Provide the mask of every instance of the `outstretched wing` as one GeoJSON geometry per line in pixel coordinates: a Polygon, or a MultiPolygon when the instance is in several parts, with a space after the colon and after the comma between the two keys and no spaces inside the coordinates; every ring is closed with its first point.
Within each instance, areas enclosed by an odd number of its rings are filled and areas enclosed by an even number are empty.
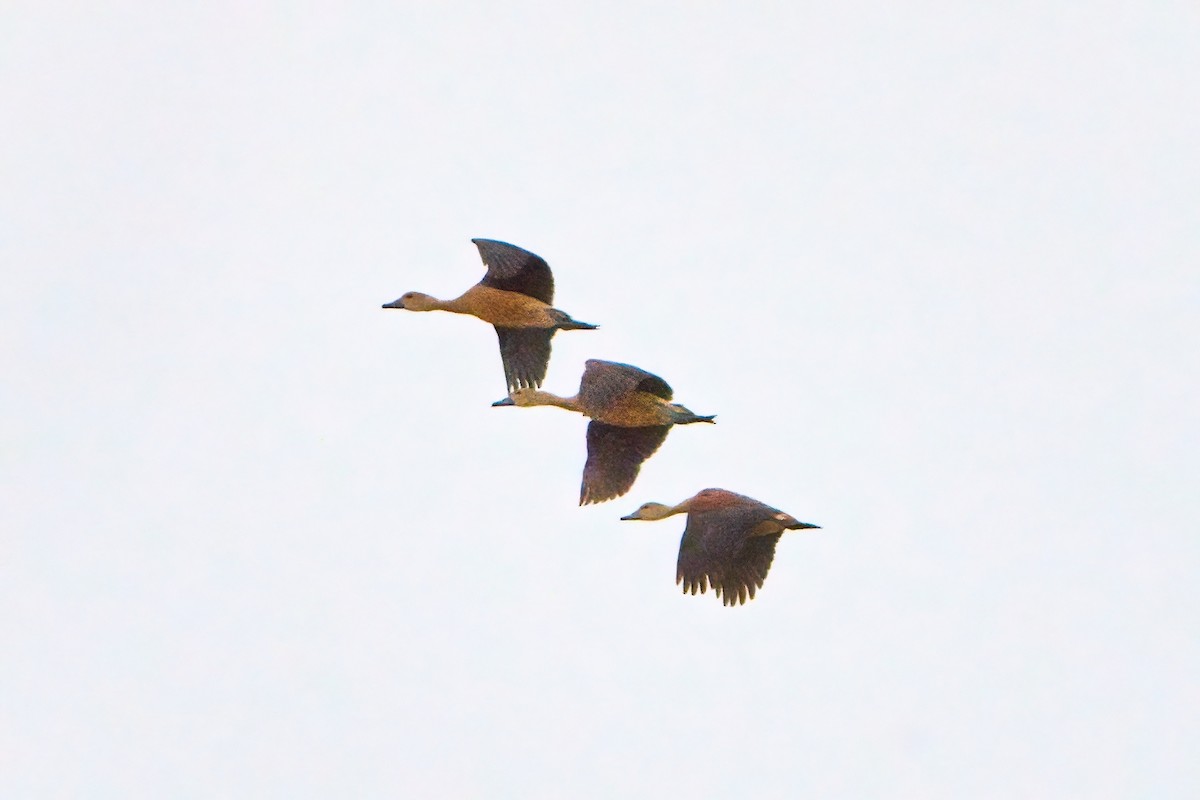
{"type": "Polygon", "coordinates": [[[623,427],[592,421],[587,428],[587,455],[581,488],[580,505],[604,502],[623,495],[631,488],[640,470],[641,464],[657,451],[665,439],[672,426],[623,427]]]}
{"type": "Polygon", "coordinates": [[[587,361],[578,396],[581,407],[589,414],[600,414],[622,396],[635,391],[645,391],[669,401],[673,395],[671,387],[660,377],[634,366],[622,363],[592,359],[587,361]]]}
{"type": "Polygon", "coordinates": [[[763,520],[763,508],[751,506],[690,513],[681,542],[677,566],[677,583],[682,584],[684,593],[704,593],[710,585],[727,606],[747,602],[763,584],[773,560],[776,545],[782,533],[751,536],[750,532],[763,520]]]}
{"type": "Polygon", "coordinates": [[[506,328],[496,327],[507,386],[510,391],[515,388],[532,387],[539,387],[545,378],[551,353],[551,341],[556,329],[530,328],[506,328]]]}
{"type": "Polygon", "coordinates": [[[496,289],[521,293],[548,304],[553,303],[554,283],[550,268],[545,260],[533,253],[505,242],[487,239],[477,238],[473,240],[488,271],[479,283],[496,289]]]}

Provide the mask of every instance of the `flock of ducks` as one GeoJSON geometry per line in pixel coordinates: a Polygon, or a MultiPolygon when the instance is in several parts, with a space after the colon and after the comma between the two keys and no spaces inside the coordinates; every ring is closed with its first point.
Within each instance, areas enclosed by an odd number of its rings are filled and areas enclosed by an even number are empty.
{"type": "MultiPolygon", "coordinates": [[[[455,299],[441,300],[419,292],[409,292],[382,308],[415,311],[444,311],[470,315],[495,326],[509,395],[492,406],[556,406],[590,418],[579,505],[606,502],[629,492],[643,463],[660,448],[672,426],[714,422],[713,415],[700,415],[673,401],[673,389],[658,376],[634,366],[610,361],[588,360],[576,395],[567,397],[540,390],[550,359],[552,337],[560,330],[595,330],[598,326],[573,319],[569,314],[553,306],[554,282],[548,263],[536,254],[502,241],[473,238],[487,271],[482,280],[455,299]]],[[[751,498],[727,490],[709,488],[676,505],[648,502],[621,520],[659,520],[681,513],[688,514],[677,561],[677,583],[693,595],[711,588],[727,607],[746,603],[763,584],[783,531],[819,528],[751,498]]]]}

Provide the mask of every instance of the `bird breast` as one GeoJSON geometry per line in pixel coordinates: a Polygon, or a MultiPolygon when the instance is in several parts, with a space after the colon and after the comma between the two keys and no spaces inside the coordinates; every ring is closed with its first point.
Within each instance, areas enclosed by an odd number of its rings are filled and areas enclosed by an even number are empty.
{"type": "Polygon", "coordinates": [[[482,285],[476,285],[454,301],[455,309],[472,315],[486,322],[502,328],[551,328],[556,325],[549,313],[550,306],[534,298],[517,292],[505,291],[482,285]]]}

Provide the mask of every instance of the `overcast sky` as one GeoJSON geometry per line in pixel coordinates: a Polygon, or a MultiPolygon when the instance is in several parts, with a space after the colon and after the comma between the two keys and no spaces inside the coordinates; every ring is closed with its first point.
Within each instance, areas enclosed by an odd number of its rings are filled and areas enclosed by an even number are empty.
{"type": "Polygon", "coordinates": [[[1200,795],[1200,403],[1200,12],[1188,2],[891,3],[503,2],[100,4],[7,3],[0,12],[0,409],[0,796],[17,798],[448,797],[1192,798],[1200,795]],[[483,275],[471,237],[505,239],[545,256],[556,272],[558,308],[602,328],[557,336],[546,389],[572,394],[587,357],[631,362],[665,377],[681,402],[719,424],[676,429],[624,499],[578,509],[586,420],[555,409],[491,408],[505,388],[493,330],[470,318],[379,309],[408,289],[454,297],[483,275]],[[677,502],[710,485],[746,493],[823,528],[785,535],[763,591],[745,608],[681,594],[673,582],[682,517],[651,524],[618,521],[644,501],[677,502]]]}

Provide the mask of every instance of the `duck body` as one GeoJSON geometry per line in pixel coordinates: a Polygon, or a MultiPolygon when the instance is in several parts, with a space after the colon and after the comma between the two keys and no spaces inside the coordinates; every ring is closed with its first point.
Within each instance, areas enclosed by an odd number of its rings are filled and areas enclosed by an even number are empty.
{"type": "Polygon", "coordinates": [[[593,420],[607,424],[622,427],[639,427],[671,425],[676,423],[676,415],[671,404],[659,396],[646,391],[634,391],[616,398],[607,406],[595,409],[591,415],[583,412],[593,420]]]}
{"type": "Polygon", "coordinates": [[[497,333],[508,389],[540,386],[546,374],[551,350],[551,339],[558,330],[591,330],[598,326],[574,320],[569,314],[552,306],[554,290],[553,278],[547,263],[537,255],[508,243],[484,239],[473,239],[488,270],[481,282],[455,298],[446,301],[420,292],[409,292],[382,308],[415,311],[442,311],[473,316],[494,326],[497,333]]]}
{"type": "Polygon", "coordinates": [[[710,586],[727,607],[743,604],[754,598],[757,589],[762,587],[772,562],[777,543],[785,530],[816,529],[820,526],[801,522],[791,515],[749,497],[726,490],[709,488],[674,506],[648,502],[622,520],[660,520],[681,513],[688,515],[677,562],[677,584],[681,584],[685,594],[704,593],[710,586]]]}
{"type": "Polygon", "coordinates": [[[566,313],[530,296],[517,292],[498,289],[478,283],[458,297],[444,301],[414,292],[408,293],[392,303],[386,304],[384,308],[401,308],[414,311],[444,311],[473,316],[496,327],[517,329],[526,328],[559,330],[564,329],[593,329],[597,327],[573,320],[566,313]]]}
{"type": "Polygon", "coordinates": [[[495,405],[548,406],[561,408],[578,413],[594,421],[613,426],[630,428],[666,426],[712,420],[712,417],[704,417],[694,414],[681,405],[671,403],[650,392],[636,391],[620,395],[602,405],[589,404],[580,399],[580,395],[565,397],[537,389],[525,388],[514,390],[509,400],[498,401],[495,405]]]}
{"type": "Polygon", "coordinates": [[[553,406],[579,413],[591,419],[587,432],[587,455],[581,487],[580,505],[603,502],[625,494],[636,480],[641,464],[657,451],[673,425],[713,421],[715,417],[695,414],[685,407],[671,402],[673,391],[660,377],[628,364],[593,359],[587,361],[578,394],[567,397],[532,388],[511,390],[510,396],[492,405],[553,406]]]}

